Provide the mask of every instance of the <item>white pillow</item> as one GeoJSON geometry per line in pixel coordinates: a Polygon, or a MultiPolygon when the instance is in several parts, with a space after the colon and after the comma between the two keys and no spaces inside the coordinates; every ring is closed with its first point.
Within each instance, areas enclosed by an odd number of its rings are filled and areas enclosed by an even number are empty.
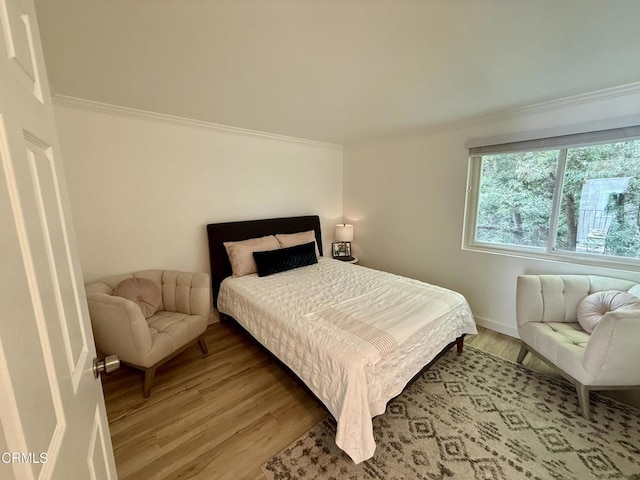
{"type": "Polygon", "coordinates": [[[280,248],[284,248],[293,246],[302,245],[307,243],[314,242],[315,246],[316,256],[318,257],[320,256],[314,229],[309,231],[290,234],[276,234],[275,236],[278,241],[280,248]]]}
{"type": "Polygon", "coordinates": [[[578,304],[577,311],[578,322],[586,332],[591,333],[595,328],[599,322],[608,312],[620,310],[640,310],[640,298],[626,292],[610,290],[611,291],[602,291],[594,293],[586,297],[578,304]]]}
{"type": "Polygon", "coordinates": [[[257,267],[253,256],[253,252],[262,251],[276,250],[280,248],[279,244],[275,236],[270,235],[263,237],[255,238],[234,242],[224,242],[223,244],[227,252],[231,264],[233,277],[239,277],[253,273],[257,273],[257,267]]]}

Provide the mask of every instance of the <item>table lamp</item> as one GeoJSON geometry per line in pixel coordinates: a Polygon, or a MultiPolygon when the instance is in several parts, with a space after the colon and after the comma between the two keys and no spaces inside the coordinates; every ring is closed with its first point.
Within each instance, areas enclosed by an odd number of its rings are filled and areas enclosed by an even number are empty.
{"type": "Polygon", "coordinates": [[[351,243],[354,237],[354,226],[350,224],[337,224],[335,228],[335,241],[333,244],[333,257],[342,260],[348,261],[353,259],[351,252],[351,243]]]}

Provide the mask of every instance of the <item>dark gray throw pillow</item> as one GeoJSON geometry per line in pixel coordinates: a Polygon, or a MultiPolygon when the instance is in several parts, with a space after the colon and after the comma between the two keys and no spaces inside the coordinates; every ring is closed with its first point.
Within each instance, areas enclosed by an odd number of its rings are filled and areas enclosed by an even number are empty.
{"type": "Polygon", "coordinates": [[[253,252],[253,256],[257,267],[258,276],[262,277],[276,273],[314,264],[318,262],[315,250],[315,242],[311,242],[305,244],[274,250],[258,252],[253,252]]]}

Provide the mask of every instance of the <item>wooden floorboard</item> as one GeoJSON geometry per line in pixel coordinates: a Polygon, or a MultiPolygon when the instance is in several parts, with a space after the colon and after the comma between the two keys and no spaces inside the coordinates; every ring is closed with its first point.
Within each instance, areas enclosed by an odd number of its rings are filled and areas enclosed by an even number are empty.
{"type": "Polygon", "coordinates": [[[203,356],[197,344],[176,357],[158,370],[150,398],[144,399],[142,395],[142,375],[138,371],[125,367],[103,378],[103,386],[119,480],[189,479],[264,479],[260,466],[326,416],[325,409],[244,333],[233,325],[213,324],[207,330],[208,355],[203,356]]]}
{"type": "MultiPolygon", "coordinates": [[[[265,480],[260,466],[327,415],[323,407],[243,332],[232,324],[212,324],[207,331],[208,355],[203,356],[197,344],[176,357],[158,370],[151,396],[145,400],[142,395],[142,375],[131,368],[122,368],[102,379],[119,480],[189,479],[216,480],[234,479],[265,480]]],[[[512,361],[516,359],[520,344],[516,339],[479,327],[479,334],[467,337],[465,343],[512,361]]],[[[524,363],[528,368],[556,375],[546,364],[529,354],[524,363]]]]}

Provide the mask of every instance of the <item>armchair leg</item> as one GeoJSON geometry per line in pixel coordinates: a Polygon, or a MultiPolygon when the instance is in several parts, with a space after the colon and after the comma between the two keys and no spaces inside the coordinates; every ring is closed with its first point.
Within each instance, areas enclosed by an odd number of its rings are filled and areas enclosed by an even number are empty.
{"type": "Polygon", "coordinates": [[[148,398],[150,394],[151,388],[155,376],[156,366],[144,369],[144,373],[145,372],[143,388],[143,397],[148,398]]]}
{"type": "Polygon", "coordinates": [[[587,386],[577,383],[576,388],[578,396],[579,403],[580,409],[582,415],[586,420],[590,420],[590,412],[589,389],[587,386]]]}
{"type": "Polygon", "coordinates": [[[199,346],[202,351],[204,355],[208,354],[208,349],[205,338],[205,334],[203,334],[199,337],[198,342],[199,346]]]}
{"type": "Polygon", "coordinates": [[[517,363],[521,365],[524,360],[524,359],[528,353],[528,350],[525,344],[523,343],[522,342],[520,350],[517,357],[517,363]]]}

